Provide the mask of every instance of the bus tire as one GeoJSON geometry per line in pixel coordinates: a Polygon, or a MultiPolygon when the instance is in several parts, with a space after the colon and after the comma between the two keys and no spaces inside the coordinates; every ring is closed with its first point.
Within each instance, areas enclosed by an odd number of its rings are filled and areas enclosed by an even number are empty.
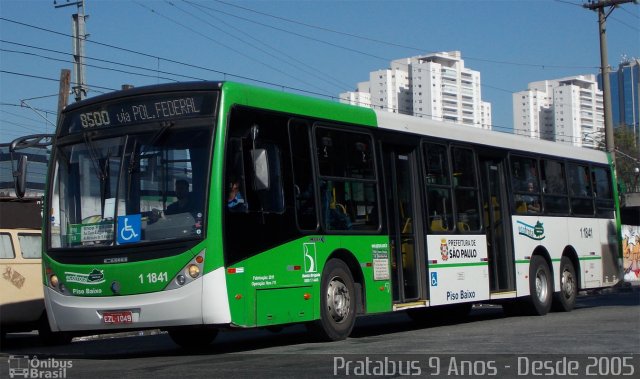
{"type": "Polygon", "coordinates": [[[530,304],[530,310],[533,315],[544,315],[548,313],[551,308],[553,290],[552,277],[547,262],[542,256],[536,255],[531,257],[529,276],[530,304]]]}
{"type": "Polygon", "coordinates": [[[185,349],[197,349],[204,348],[211,344],[218,334],[218,329],[202,328],[193,328],[191,329],[183,329],[169,330],[168,333],[173,342],[185,349]]]}
{"type": "Polygon", "coordinates": [[[554,293],[553,306],[552,306],[555,311],[568,312],[572,310],[575,306],[578,288],[575,269],[571,260],[567,256],[562,256],[560,264],[560,292],[554,293]]]}
{"type": "Polygon", "coordinates": [[[342,261],[338,259],[330,259],[325,266],[320,289],[320,318],[309,325],[310,331],[319,339],[325,341],[334,341],[346,339],[350,334],[355,323],[356,311],[356,297],[354,281],[351,273],[347,265],[342,261]]]}

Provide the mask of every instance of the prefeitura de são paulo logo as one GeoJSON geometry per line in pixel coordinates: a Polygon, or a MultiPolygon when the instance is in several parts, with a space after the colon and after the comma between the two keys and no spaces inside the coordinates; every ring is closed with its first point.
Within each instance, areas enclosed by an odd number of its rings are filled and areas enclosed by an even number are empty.
{"type": "Polygon", "coordinates": [[[441,257],[443,261],[447,261],[448,259],[448,244],[446,239],[444,238],[442,239],[441,240],[441,245],[440,247],[441,257]]]}

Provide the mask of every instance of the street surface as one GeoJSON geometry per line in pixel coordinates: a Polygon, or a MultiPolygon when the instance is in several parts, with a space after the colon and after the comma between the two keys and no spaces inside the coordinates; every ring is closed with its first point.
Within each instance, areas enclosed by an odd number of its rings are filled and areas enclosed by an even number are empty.
{"type": "Polygon", "coordinates": [[[75,339],[70,345],[55,347],[41,346],[35,334],[10,334],[0,350],[0,377],[6,378],[10,368],[18,365],[15,357],[27,357],[41,377],[90,378],[124,378],[197,377],[220,378],[226,377],[269,378],[291,377],[376,376],[403,377],[416,375],[424,377],[541,377],[562,377],[574,373],[573,377],[584,377],[590,374],[600,377],[629,374],[631,378],[640,376],[640,286],[580,296],[572,313],[550,313],[543,317],[530,316],[504,317],[500,306],[477,306],[463,322],[445,321],[422,323],[414,322],[403,312],[359,318],[350,338],[344,341],[325,343],[312,342],[302,325],[287,327],[278,332],[258,329],[222,332],[210,347],[196,352],[186,351],[176,346],[166,334],[75,339]]]}

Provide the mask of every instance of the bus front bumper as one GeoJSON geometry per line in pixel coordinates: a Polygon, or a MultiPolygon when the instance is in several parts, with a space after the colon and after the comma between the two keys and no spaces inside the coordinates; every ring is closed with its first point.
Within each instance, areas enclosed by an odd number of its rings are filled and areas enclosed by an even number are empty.
{"type": "Polygon", "coordinates": [[[67,296],[61,294],[50,288],[45,287],[45,303],[50,324],[52,331],[73,331],[96,330],[106,331],[110,330],[156,328],[186,325],[203,325],[202,299],[203,287],[203,279],[193,282],[180,289],[145,294],[107,297],[89,297],[67,296]]]}

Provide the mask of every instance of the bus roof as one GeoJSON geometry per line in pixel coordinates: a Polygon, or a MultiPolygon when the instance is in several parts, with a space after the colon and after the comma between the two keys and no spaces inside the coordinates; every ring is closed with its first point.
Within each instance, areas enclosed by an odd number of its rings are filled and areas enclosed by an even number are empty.
{"type": "Polygon", "coordinates": [[[394,130],[501,148],[550,156],[570,157],[575,159],[606,164],[609,160],[604,152],[592,149],[582,148],[560,143],[536,139],[505,133],[484,130],[468,126],[432,120],[356,106],[344,104],[338,102],[235,82],[201,81],[163,84],[140,87],[105,94],[66,106],[65,112],[90,104],[124,97],[155,93],[179,91],[218,90],[222,88],[225,95],[233,102],[249,106],[271,109],[277,111],[323,119],[369,126],[377,126],[383,129],[394,130]]]}
{"type": "Polygon", "coordinates": [[[368,126],[377,126],[376,116],[372,109],[354,106],[333,101],[301,95],[244,84],[232,82],[225,82],[223,85],[225,96],[230,95],[234,97],[232,101],[249,106],[271,109],[277,111],[289,113],[297,115],[368,126]]]}
{"type": "Polygon", "coordinates": [[[428,136],[432,136],[457,141],[507,149],[515,151],[551,156],[564,157],[592,162],[608,164],[607,154],[598,150],[578,147],[561,143],[525,137],[512,134],[485,130],[468,126],[432,120],[405,115],[401,115],[383,111],[376,110],[379,128],[384,129],[396,130],[428,136]]]}

